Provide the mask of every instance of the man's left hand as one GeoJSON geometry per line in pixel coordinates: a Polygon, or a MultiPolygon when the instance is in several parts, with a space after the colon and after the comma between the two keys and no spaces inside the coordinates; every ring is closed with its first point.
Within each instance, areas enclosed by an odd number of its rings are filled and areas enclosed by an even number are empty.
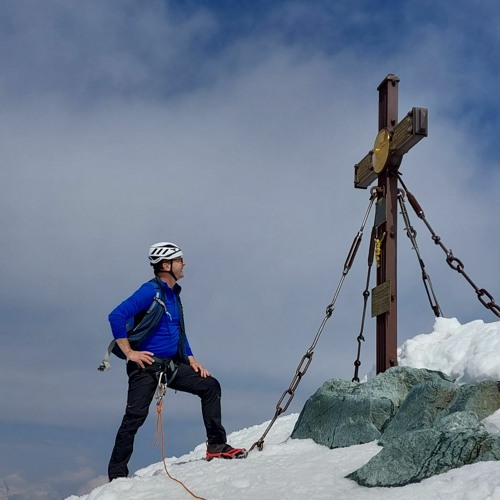
{"type": "Polygon", "coordinates": [[[204,366],[199,363],[194,359],[190,359],[190,365],[193,370],[201,375],[201,377],[205,378],[211,376],[211,374],[204,366]]]}

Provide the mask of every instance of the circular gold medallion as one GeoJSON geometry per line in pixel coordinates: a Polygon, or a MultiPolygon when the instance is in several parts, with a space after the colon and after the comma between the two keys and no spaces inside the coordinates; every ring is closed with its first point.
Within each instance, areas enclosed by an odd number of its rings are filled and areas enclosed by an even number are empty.
{"type": "Polygon", "coordinates": [[[390,135],[389,131],[385,128],[379,131],[375,140],[372,157],[372,163],[373,171],[378,174],[383,170],[386,165],[389,156],[390,142],[390,135]]]}

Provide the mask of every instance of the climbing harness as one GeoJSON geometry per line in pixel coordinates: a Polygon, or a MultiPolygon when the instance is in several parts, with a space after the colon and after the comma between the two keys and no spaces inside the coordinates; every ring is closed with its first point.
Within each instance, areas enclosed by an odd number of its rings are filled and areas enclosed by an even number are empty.
{"type": "Polygon", "coordinates": [[[249,452],[256,448],[261,452],[263,448],[265,438],[279,416],[287,410],[294,396],[298,385],[309,367],[317,344],[328,320],[332,316],[338,296],[348,273],[351,268],[358,249],[361,242],[364,229],[369,214],[376,196],[376,189],[372,189],[369,206],[366,212],[360,229],[354,239],[345,262],[343,272],[332,300],[326,308],[325,315],[311,345],[300,361],[289,387],[283,393],[276,405],[276,410],[274,416],[261,437],[250,447],[249,452]]]}
{"type": "Polygon", "coordinates": [[[401,178],[401,174],[398,174],[399,179],[405,191],[409,201],[413,209],[419,218],[422,219],[427,228],[431,234],[432,239],[436,245],[439,245],[446,255],[446,261],[451,268],[455,270],[464,277],[469,284],[473,287],[477,295],[478,300],[483,304],[483,306],[490,310],[498,317],[500,317],[500,306],[496,303],[494,298],[486,289],[478,287],[467,274],[464,270],[464,265],[461,260],[454,256],[451,249],[449,251],[441,241],[441,237],[436,234],[426,218],[423,210],[413,195],[409,191],[401,178]]]}
{"type": "Polygon", "coordinates": [[[155,396],[157,409],[157,416],[155,440],[153,445],[155,448],[159,438],[161,439],[161,452],[163,467],[168,477],[182,486],[193,498],[201,500],[206,500],[204,497],[198,496],[191,491],[182,481],[172,476],[169,471],[166,464],[163,422],[162,417],[163,401],[166,394],[167,386],[167,375],[163,369],[158,375],[158,383],[155,396]]]}

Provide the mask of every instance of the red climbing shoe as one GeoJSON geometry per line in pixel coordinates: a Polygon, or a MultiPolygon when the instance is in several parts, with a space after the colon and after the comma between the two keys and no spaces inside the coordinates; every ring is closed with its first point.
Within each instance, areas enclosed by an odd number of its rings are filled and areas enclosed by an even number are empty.
{"type": "Polygon", "coordinates": [[[246,449],[242,448],[234,448],[227,444],[207,444],[206,459],[208,462],[215,458],[234,459],[242,459],[247,457],[248,453],[246,449]]]}

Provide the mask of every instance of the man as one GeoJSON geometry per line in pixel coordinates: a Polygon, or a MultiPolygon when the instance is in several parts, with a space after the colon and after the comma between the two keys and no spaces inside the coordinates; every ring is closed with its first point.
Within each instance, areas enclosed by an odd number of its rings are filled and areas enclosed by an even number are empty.
{"type": "Polygon", "coordinates": [[[133,350],[127,337],[126,323],[136,315],[149,309],[156,297],[156,288],[152,282],[145,283],[131,296],[114,309],[109,316],[112,332],[117,344],[127,359],[126,367],[129,381],[126,411],[119,429],[108,467],[109,480],[128,476],[128,463],[132,454],[135,435],[146,419],[150,406],[161,377],[168,381],[169,388],[198,395],[201,399],[202,414],[207,436],[206,460],[214,458],[245,458],[247,450],[234,448],[226,443],[226,433],[221,421],[221,388],[219,383],[204,366],[197,362],[189,345],[184,327],[183,314],[180,298],[181,287],[176,282],[184,277],[184,268],[185,264],[182,251],[177,245],[167,242],[160,242],[151,246],[149,252],[149,260],[154,272],[156,280],[164,295],[165,310],[159,322],[146,338],[133,350]]]}

